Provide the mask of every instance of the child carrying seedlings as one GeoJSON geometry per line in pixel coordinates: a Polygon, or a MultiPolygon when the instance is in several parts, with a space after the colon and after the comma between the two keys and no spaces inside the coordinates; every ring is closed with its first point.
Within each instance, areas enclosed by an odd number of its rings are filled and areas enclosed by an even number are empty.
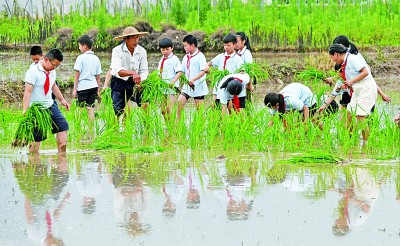
{"type": "Polygon", "coordinates": [[[329,49],[330,58],[335,62],[342,65],[341,77],[345,86],[349,87],[351,99],[350,103],[347,106],[347,123],[350,123],[353,115],[357,118],[358,124],[362,124],[362,134],[365,145],[369,136],[369,129],[368,124],[363,124],[366,116],[370,114],[372,108],[375,104],[377,96],[377,86],[368,68],[366,61],[360,56],[349,53],[347,48],[340,44],[334,44],[329,49]]]}
{"type": "MultiPolygon", "coordinates": [[[[246,36],[244,32],[236,32],[237,37],[237,41],[236,48],[238,50],[237,53],[242,59],[245,65],[247,63],[252,64],[253,60],[249,38],[246,36]]],[[[240,104],[235,106],[241,110],[245,108],[245,101],[247,97],[247,91],[252,92],[254,91],[254,87],[252,84],[251,79],[248,84],[246,86],[246,90],[242,90],[242,92],[238,96],[239,102],[240,104]]],[[[256,79],[257,78],[253,77],[254,83],[256,83],[256,79]]]]}
{"type": "Polygon", "coordinates": [[[243,90],[244,87],[249,83],[250,79],[249,75],[245,73],[240,73],[238,74],[231,74],[224,77],[222,79],[219,83],[217,87],[218,89],[216,101],[217,108],[221,103],[222,116],[226,114],[228,102],[233,99],[234,96],[240,95],[243,90]]]}
{"type": "MultiPolygon", "coordinates": [[[[304,123],[308,121],[310,115],[313,115],[316,110],[316,99],[309,87],[299,83],[291,83],[285,87],[278,93],[269,93],[265,96],[264,101],[265,105],[270,108],[271,115],[275,115],[277,111],[281,118],[283,113],[298,111],[303,113],[304,123]]],[[[269,127],[273,125],[272,119],[269,123],[269,127]]],[[[286,123],[284,122],[284,123],[286,127],[286,123]]]]}
{"type": "Polygon", "coordinates": [[[178,57],[173,54],[173,45],[171,40],[167,38],[160,39],[159,45],[162,55],[161,59],[160,59],[158,67],[160,74],[161,79],[165,81],[171,85],[171,88],[164,92],[166,98],[166,102],[162,106],[162,114],[166,117],[168,117],[176,101],[176,97],[175,96],[179,90],[179,79],[182,74],[182,65],[178,57]]]}
{"type": "MultiPolygon", "coordinates": [[[[235,73],[243,64],[244,63],[242,58],[238,55],[237,54],[235,50],[237,41],[237,36],[231,33],[224,36],[223,40],[225,53],[222,53],[213,58],[209,63],[208,61],[208,66],[216,67],[217,69],[221,71],[226,70],[230,72],[228,73],[235,73]]],[[[217,94],[218,90],[217,86],[213,86],[213,100],[215,101],[217,97],[217,94]]],[[[219,81],[217,81],[216,85],[217,85],[219,81]]],[[[208,68],[206,71],[208,72],[208,68]]]]}
{"type": "MultiPolygon", "coordinates": [[[[355,44],[349,41],[348,37],[343,35],[339,35],[334,39],[333,44],[341,44],[347,48],[349,53],[356,55],[360,57],[360,59],[364,59],[362,55],[359,52],[355,44]]],[[[351,99],[350,93],[346,91],[345,90],[341,96],[340,103],[342,107],[346,108],[351,99]]],[[[384,102],[391,102],[391,98],[383,92],[381,88],[378,85],[377,88],[379,94],[384,102]]],[[[340,71],[339,74],[340,76],[342,64],[335,63],[335,71],[340,71]]],[[[334,81],[332,77],[331,77],[324,80],[328,85],[332,85],[334,81]]],[[[374,107],[372,107],[371,112],[374,112],[374,107]]],[[[371,70],[368,64],[367,65],[369,70],[371,70]]]]}
{"type": "Polygon", "coordinates": [[[94,113],[95,99],[99,94],[100,84],[101,66],[99,58],[96,56],[92,50],[93,44],[93,39],[86,35],[82,35],[78,40],[79,49],[82,54],[77,57],[74,67],[75,72],[76,70],[74,81],[73,97],[77,99],[78,106],[82,107],[86,107],[88,114],[89,122],[93,122],[95,117],[94,113]]]}
{"type": "Polygon", "coordinates": [[[180,119],[182,110],[189,99],[192,98],[194,99],[197,110],[202,106],[206,95],[209,93],[208,88],[206,81],[205,68],[206,70],[207,64],[206,59],[204,55],[197,47],[198,42],[196,37],[192,35],[186,35],[183,40],[183,44],[186,54],[182,60],[182,64],[183,72],[188,82],[183,85],[181,93],[178,98],[178,104],[177,119],[180,119]]]}
{"type": "MultiPolygon", "coordinates": [[[[63,106],[68,110],[70,105],[67,103],[55,82],[56,78],[56,74],[55,69],[60,65],[63,60],[63,55],[61,51],[57,49],[51,49],[45,56],[43,60],[39,61],[37,65],[33,66],[26,71],[25,82],[25,89],[23,97],[23,115],[27,111],[28,107],[34,103],[40,103],[44,108],[48,108],[51,112],[51,118],[53,122],[52,127],[52,133],[56,134],[56,138],[58,150],[59,153],[66,151],[68,124],[65,118],[52,98],[51,93],[53,92],[63,106]]],[[[45,140],[48,135],[44,132],[34,131],[34,142],[29,145],[29,153],[38,153],[41,141],[45,140]]]]}

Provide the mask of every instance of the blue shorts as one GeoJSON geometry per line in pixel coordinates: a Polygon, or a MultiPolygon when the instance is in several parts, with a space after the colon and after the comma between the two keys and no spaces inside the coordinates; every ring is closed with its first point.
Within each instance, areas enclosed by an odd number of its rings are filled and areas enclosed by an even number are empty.
{"type": "MultiPolygon", "coordinates": [[[[56,103],[52,103],[54,104],[48,109],[51,111],[52,127],[52,134],[69,130],[69,127],[68,123],[65,118],[62,114],[56,103]]],[[[47,133],[43,134],[40,132],[36,130],[34,130],[34,140],[35,142],[39,142],[43,141],[47,139],[47,133]]]]}
{"type": "Polygon", "coordinates": [[[111,96],[113,104],[113,107],[115,115],[119,116],[123,114],[125,109],[126,103],[129,100],[133,101],[140,107],[142,103],[142,91],[135,91],[135,94],[132,89],[131,91],[130,89],[126,89],[125,91],[111,90],[111,96]]]}

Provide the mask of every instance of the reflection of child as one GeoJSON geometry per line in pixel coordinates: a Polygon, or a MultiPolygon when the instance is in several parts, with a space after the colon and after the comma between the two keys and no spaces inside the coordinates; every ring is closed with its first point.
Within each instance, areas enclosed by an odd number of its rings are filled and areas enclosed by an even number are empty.
{"type": "Polygon", "coordinates": [[[114,185],[114,212],[119,226],[125,230],[130,235],[134,237],[149,232],[151,228],[150,225],[141,222],[142,218],[143,218],[149,202],[151,192],[149,187],[143,185],[140,178],[134,174],[125,174],[123,169],[119,167],[113,168],[112,181],[114,185]]]}
{"type": "Polygon", "coordinates": [[[77,179],[76,183],[79,193],[83,196],[82,207],[82,212],[89,215],[95,212],[96,207],[96,203],[95,198],[100,193],[101,187],[101,172],[102,168],[100,163],[91,162],[89,163],[85,163],[81,167],[80,171],[77,172],[77,179]]]}
{"type": "Polygon", "coordinates": [[[339,188],[339,192],[342,197],[339,203],[339,217],[335,221],[335,223],[332,227],[333,233],[337,236],[342,236],[348,233],[352,228],[365,224],[372,211],[379,194],[379,188],[373,177],[369,174],[367,169],[357,168],[355,175],[352,179],[350,184],[345,185],[344,189],[339,188]]]}
{"type": "Polygon", "coordinates": [[[188,191],[186,201],[187,208],[192,209],[196,209],[200,208],[200,203],[201,199],[200,195],[200,191],[203,187],[207,187],[208,181],[208,176],[204,175],[203,175],[197,171],[197,169],[190,168],[188,171],[187,176],[185,179],[185,187],[188,187],[188,191]]]}
{"type": "Polygon", "coordinates": [[[172,171],[172,176],[175,182],[164,184],[162,188],[162,191],[165,197],[165,202],[162,209],[162,213],[164,216],[171,217],[175,215],[176,211],[176,205],[181,199],[184,191],[184,187],[182,178],[177,174],[176,170],[172,171]]]}

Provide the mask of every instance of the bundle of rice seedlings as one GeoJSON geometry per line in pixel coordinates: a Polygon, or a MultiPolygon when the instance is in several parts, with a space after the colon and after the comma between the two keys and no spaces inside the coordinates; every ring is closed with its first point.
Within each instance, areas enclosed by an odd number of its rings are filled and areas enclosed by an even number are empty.
{"type": "Polygon", "coordinates": [[[230,74],[231,73],[227,70],[219,70],[216,68],[210,67],[210,69],[207,75],[206,80],[210,82],[210,87],[213,88],[221,81],[223,77],[230,74]]]}
{"type": "Polygon", "coordinates": [[[331,153],[326,152],[317,150],[312,151],[302,154],[289,158],[290,159],[279,161],[283,163],[283,162],[288,163],[286,162],[295,163],[339,163],[343,160],[342,158],[331,153]]]}
{"type": "Polygon", "coordinates": [[[168,83],[160,78],[158,69],[149,74],[148,78],[140,83],[141,88],[142,92],[142,101],[145,102],[160,103],[164,100],[165,96],[164,94],[167,90],[171,88],[171,84],[168,83]]]}
{"type": "Polygon", "coordinates": [[[321,81],[328,77],[333,77],[337,75],[337,73],[333,71],[326,72],[326,71],[319,70],[313,67],[307,67],[307,69],[303,71],[297,73],[294,79],[296,81],[321,81]]]}
{"type": "Polygon", "coordinates": [[[242,71],[247,72],[245,73],[249,74],[250,78],[255,78],[257,82],[258,81],[265,81],[268,79],[269,75],[267,68],[263,68],[260,64],[254,63],[243,63],[245,64],[241,65],[237,71],[238,73],[242,71]]]}
{"type": "Polygon", "coordinates": [[[42,104],[38,103],[34,103],[29,107],[24,116],[20,122],[16,131],[14,135],[14,139],[11,146],[14,148],[17,147],[23,147],[30,143],[34,141],[34,130],[40,132],[45,136],[52,128],[51,111],[43,106],[42,104]]]}

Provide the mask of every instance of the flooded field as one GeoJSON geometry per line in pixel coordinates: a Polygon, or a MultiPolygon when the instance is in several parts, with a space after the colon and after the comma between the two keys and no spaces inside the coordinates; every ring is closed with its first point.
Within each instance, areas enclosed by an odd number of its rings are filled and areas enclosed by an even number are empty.
{"type": "Polygon", "coordinates": [[[398,245],[400,241],[400,185],[398,161],[351,160],[339,165],[319,164],[309,165],[277,164],[269,153],[223,153],[183,150],[177,150],[159,154],[132,155],[113,153],[81,153],[71,152],[61,157],[46,151],[38,157],[29,157],[25,154],[5,153],[0,155],[1,184],[0,189],[0,245],[53,245],[101,245],[398,245]]]}
{"type": "MultiPolygon", "coordinates": [[[[100,104],[93,134],[88,134],[84,115],[76,108],[64,113],[70,125],[68,149],[66,155],[57,155],[55,139],[51,137],[45,141],[38,156],[28,156],[26,148],[14,149],[9,148],[19,117],[20,105],[15,102],[0,109],[0,136],[0,245],[207,245],[400,245],[400,192],[399,129],[391,127],[393,115],[398,112],[400,98],[396,78],[397,69],[386,71],[386,66],[375,64],[377,82],[392,98],[392,104],[384,104],[379,98],[369,141],[370,149],[358,148],[359,138],[349,136],[340,124],[340,118],[336,116],[326,120],[331,122],[327,130],[321,132],[318,127],[308,128],[297,125],[287,133],[278,127],[268,129],[269,114],[261,102],[266,91],[276,91],[280,85],[271,81],[260,85],[256,90],[255,109],[246,117],[233,116],[221,123],[211,110],[196,114],[192,105],[187,108],[188,118],[178,124],[165,122],[157,110],[152,114],[144,115],[134,108],[123,126],[113,123],[113,111],[109,104],[100,104]],[[302,157],[311,150],[335,154],[335,160],[322,163],[292,162],[294,157],[302,157]]],[[[0,56],[0,81],[14,81],[23,80],[26,68],[31,64],[26,53],[4,54],[0,56]]],[[[319,63],[318,54],[257,54],[255,59],[283,65],[276,69],[283,70],[301,64],[319,63]]],[[[73,76],[72,68],[77,54],[67,54],[63,64],[56,72],[64,81],[73,76]]],[[[150,70],[156,69],[159,54],[149,54],[150,70]]],[[[101,54],[103,72],[107,70],[110,54],[101,54]]],[[[288,82],[280,73],[276,77],[288,82]]]]}

